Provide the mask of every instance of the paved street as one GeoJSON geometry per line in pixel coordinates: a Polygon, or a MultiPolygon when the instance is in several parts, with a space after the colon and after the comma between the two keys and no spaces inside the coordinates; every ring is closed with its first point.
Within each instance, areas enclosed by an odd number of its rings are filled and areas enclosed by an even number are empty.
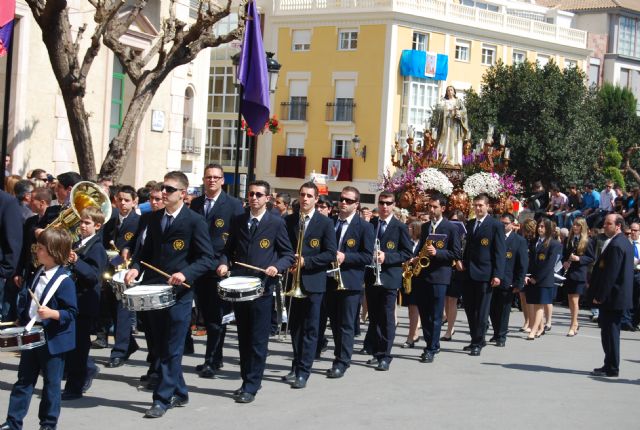
{"type": "MultiPolygon", "coordinates": [[[[151,393],[139,386],[138,378],[145,371],[144,351],[137,352],[125,366],[117,369],[103,368],[109,350],[92,350],[102,369],[89,393],[81,400],[63,403],[59,429],[124,429],[178,428],[205,429],[218,428],[381,429],[400,425],[407,429],[421,428],[476,429],[484,428],[555,429],[638,428],[637,406],[640,381],[640,333],[623,332],[621,374],[617,379],[588,377],[589,370],[602,365],[603,356],[597,327],[587,320],[588,312],[581,312],[581,329],[578,336],[567,339],[568,310],[557,306],[552,332],[533,342],[524,341],[521,333],[510,333],[506,348],[486,347],[480,357],[471,357],[460,350],[469,340],[464,312],[458,314],[458,330],[452,342],[442,342],[442,351],[431,365],[418,362],[423,341],[413,349],[400,349],[407,332],[406,309],[401,309],[396,355],[389,372],[377,372],[365,364],[367,357],[355,354],[355,361],[342,380],[329,380],[322,374],[330,367],[331,349],[318,362],[305,390],[293,390],[279,378],[290,369],[290,343],[273,342],[262,389],[253,404],[242,405],[232,402],[231,392],[240,386],[235,327],[231,327],[227,337],[225,365],[217,379],[205,380],[195,375],[195,366],[201,362],[204,349],[204,337],[196,337],[196,354],[184,358],[185,375],[190,392],[190,404],[184,408],[170,410],[159,420],[142,419],[143,412],[150,406],[151,393]]],[[[15,380],[18,356],[0,352],[0,414],[5,414],[11,386],[15,380]]],[[[27,429],[37,428],[37,410],[39,399],[34,397],[25,425],[27,429]]],[[[511,328],[517,328],[522,321],[520,312],[512,312],[511,328]]],[[[363,337],[359,337],[356,349],[360,347],[363,337]]],[[[141,335],[138,342],[145,344],[141,335]]]]}

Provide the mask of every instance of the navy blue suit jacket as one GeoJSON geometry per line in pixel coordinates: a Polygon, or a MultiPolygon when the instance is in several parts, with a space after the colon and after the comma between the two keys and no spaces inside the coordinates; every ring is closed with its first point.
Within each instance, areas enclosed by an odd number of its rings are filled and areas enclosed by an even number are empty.
{"type": "MultiPolygon", "coordinates": [[[[169,274],[180,272],[186,277],[186,283],[190,284],[214,266],[211,243],[204,218],[184,205],[178,215],[167,229],[163,233],[161,224],[166,210],[159,210],[151,213],[144,243],[140,251],[135,254],[133,258],[132,268],[145,272],[142,284],[159,284],[166,285],[167,279],[163,276],[139,264],[141,260],[160,269],[169,274]]],[[[182,295],[187,291],[180,291],[178,295],[182,295]]],[[[177,287],[183,290],[187,287],[177,287]]]]}
{"type": "MultiPolygon", "coordinates": [[[[586,283],[588,274],[589,267],[594,260],[593,255],[593,251],[589,252],[589,248],[593,246],[594,242],[590,240],[588,245],[583,255],[579,256],[581,260],[574,262],[570,262],[570,265],[564,276],[568,279],[583,283],[586,283]]],[[[577,255],[576,252],[576,247],[566,242],[563,252],[563,261],[568,261],[569,257],[572,253],[577,255]]]]}
{"type": "MultiPolygon", "coordinates": [[[[68,276],[60,285],[46,306],[59,312],[60,316],[59,320],[46,319],[42,321],[47,342],[47,346],[50,354],[60,354],[74,349],[76,345],[76,317],[78,312],[75,285],[72,279],[68,276]]],[[[19,293],[17,309],[21,326],[25,326],[29,321],[29,310],[31,303],[31,295],[27,293],[27,288],[22,288],[19,293]]],[[[67,273],[67,268],[60,266],[44,290],[40,301],[43,301],[56,280],[61,275],[67,273]]],[[[30,289],[34,291],[34,278],[29,279],[27,284],[30,289]]],[[[36,276],[39,275],[40,271],[36,271],[36,276]]]]}
{"type": "Polygon", "coordinates": [[[497,278],[502,279],[504,271],[505,257],[505,237],[504,226],[490,215],[487,215],[478,229],[474,233],[474,228],[476,223],[476,219],[472,219],[467,222],[467,231],[466,244],[464,254],[464,265],[468,278],[474,281],[485,282],[489,282],[493,278],[497,278]]]}
{"type": "Polygon", "coordinates": [[[34,259],[31,247],[36,245],[35,229],[37,228],[39,221],[39,215],[34,215],[26,220],[23,227],[23,241],[18,265],[16,270],[16,274],[26,279],[27,278],[33,275],[37,267],[34,264],[34,259]]]}
{"type": "MultiPolygon", "coordinates": [[[[211,241],[214,260],[219,260],[224,251],[226,242],[232,228],[232,224],[237,217],[245,213],[245,211],[240,200],[229,195],[223,191],[219,195],[214,204],[205,218],[207,225],[211,241]]],[[[191,202],[190,209],[204,217],[205,201],[205,195],[196,198],[191,202]]],[[[215,277],[215,267],[208,272],[206,277],[215,277]]]]}
{"type": "MultiPolygon", "coordinates": [[[[384,252],[385,256],[384,262],[381,266],[380,278],[382,283],[382,287],[388,289],[399,289],[402,285],[402,263],[410,259],[413,253],[413,243],[410,238],[407,226],[396,218],[392,216],[380,240],[380,251],[384,252]]],[[[367,268],[366,281],[367,285],[372,285],[374,281],[374,273],[373,269],[367,268]]],[[[370,221],[374,230],[374,247],[379,224],[379,218],[375,217],[370,221]]]]}
{"type": "Polygon", "coordinates": [[[106,268],[107,262],[107,257],[106,252],[101,242],[101,237],[97,234],[81,248],[77,251],[78,259],[71,267],[72,273],[75,279],[77,296],[78,316],[98,317],[100,308],[99,303],[102,284],[102,276],[106,268]]]}
{"type": "MultiPolygon", "coordinates": [[[[459,234],[459,228],[445,218],[436,227],[435,234],[445,234],[447,238],[446,246],[439,248],[437,244],[432,244],[436,249],[436,255],[431,257],[429,266],[421,271],[419,278],[431,284],[450,284],[452,273],[452,265],[455,260],[462,260],[462,255],[461,242],[459,234]]],[[[422,224],[421,233],[421,239],[415,251],[415,255],[417,256],[431,233],[431,222],[427,222],[422,224]]]]}
{"type": "Polygon", "coordinates": [[[586,293],[590,303],[594,299],[601,303],[599,307],[606,310],[624,310],[632,308],[634,264],[634,253],[633,246],[623,234],[616,234],[595,262],[592,273],[590,286],[586,293]]]}
{"type": "MultiPolygon", "coordinates": [[[[352,219],[345,232],[340,246],[338,250],[344,253],[345,257],[343,262],[340,266],[342,281],[346,289],[351,290],[363,290],[365,266],[371,264],[374,244],[374,233],[372,225],[365,221],[355,214],[352,219]]],[[[327,277],[328,287],[334,289],[337,287],[337,283],[333,277],[327,277]]],[[[334,221],[334,232],[337,222],[337,217],[334,221]]]]}
{"type": "Polygon", "coordinates": [[[277,283],[277,277],[268,277],[263,273],[232,264],[236,261],[265,269],[271,266],[275,266],[279,273],[285,272],[295,261],[294,254],[287,232],[284,220],[278,215],[266,211],[251,237],[248,226],[251,214],[245,213],[236,217],[233,221],[231,231],[225,247],[215,266],[222,264],[229,266],[233,266],[232,271],[234,276],[250,276],[259,277],[264,280],[265,289],[264,294],[271,294],[273,285],[277,283]]]}
{"type": "Polygon", "coordinates": [[[22,249],[23,233],[23,220],[19,209],[17,199],[4,191],[0,190],[0,279],[8,279],[15,273],[22,249]]]}
{"type": "MultiPolygon", "coordinates": [[[[331,268],[331,263],[336,260],[336,253],[337,251],[335,233],[332,220],[316,211],[309,221],[309,223],[304,233],[302,248],[302,255],[304,259],[304,265],[301,272],[302,287],[305,292],[321,293],[326,291],[326,282],[327,276],[326,271],[331,268]]],[[[296,212],[286,217],[285,221],[290,240],[294,251],[297,250],[300,214],[296,212]]]]}
{"type": "Polygon", "coordinates": [[[103,245],[105,249],[112,249],[110,242],[112,239],[119,250],[129,249],[132,253],[135,249],[135,235],[138,229],[138,224],[141,217],[133,210],[123,221],[119,228],[117,228],[117,224],[119,217],[112,218],[106,222],[103,228],[103,245]]]}
{"type": "Polygon", "coordinates": [[[526,275],[529,263],[529,259],[528,244],[526,239],[515,232],[511,232],[509,236],[505,241],[506,250],[505,257],[505,263],[503,275],[499,288],[505,289],[509,289],[513,288],[522,289],[524,284],[525,275],[526,275]]]}
{"type": "Polygon", "coordinates": [[[561,255],[562,249],[561,243],[553,239],[549,241],[549,245],[545,247],[543,242],[539,245],[534,244],[535,249],[529,264],[529,269],[530,277],[534,279],[537,282],[530,287],[539,288],[543,287],[550,288],[554,287],[554,283],[555,265],[561,255]]]}

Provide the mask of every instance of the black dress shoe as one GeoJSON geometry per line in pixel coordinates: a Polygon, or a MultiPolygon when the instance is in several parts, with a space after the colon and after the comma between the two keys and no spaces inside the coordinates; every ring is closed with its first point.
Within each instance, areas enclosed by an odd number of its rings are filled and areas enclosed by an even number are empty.
{"type": "Polygon", "coordinates": [[[497,342],[496,340],[495,346],[498,347],[505,347],[505,341],[502,341],[498,340],[497,342]]]}
{"type": "Polygon", "coordinates": [[[6,423],[1,424],[0,426],[0,430],[11,430],[11,428],[8,424],[8,423],[4,422],[6,423]]]}
{"type": "Polygon", "coordinates": [[[552,330],[552,326],[550,325],[548,326],[544,326],[544,330],[543,333],[550,332],[552,330]]]}
{"type": "Polygon", "coordinates": [[[370,355],[372,354],[371,351],[370,352],[367,348],[363,348],[358,351],[360,353],[358,354],[366,355],[370,355]]]}
{"type": "Polygon", "coordinates": [[[39,427],[39,430],[55,430],[55,427],[53,427],[44,425],[39,427]]]}
{"type": "Polygon", "coordinates": [[[471,349],[469,353],[470,356],[480,356],[481,350],[481,348],[477,347],[475,347],[471,349]]]}
{"type": "Polygon", "coordinates": [[[296,376],[294,372],[292,371],[293,372],[289,372],[288,374],[281,377],[281,380],[285,382],[292,383],[296,380],[296,376]]]}
{"type": "Polygon", "coordinates": [[[291,388],[298,389],[302,389],[306,387],[307,381],[304,377],[300,376],[298,378],[297,376],[291,385],[291,388]]]}
{"type": "Polygon", "coordinates": [[[100,372],[99,368],[95,367],[97,368],[87,370],[87,375],[85,379],[85,381],[82,388],[82,393],[86,393],[91,387],[94,379],[96,375],[100,372]]]}
{"type": "Polygon", "coordinates": [[[153,391],[158,385],[160,377],[156,374],[151,374],[149,377],[147,385],[146,383],[146,388],[153,391]]]}
{"type": "Polygon", "coordinates": [[[200,378],[205,378],[209,379],[214,378],[214,377],[216,373],[214,369],[210,366],[205,364],[202,369],[199,373],[200,378]]]}
{"type": "Polygon", "coordinates": [[[61,400],[65,401],[70,400],[75,400],[80,399],[83,397],[82,393],[75,393],[71,392],[63,391],[61,395],[61,400]]]}
{"type": "Polygon", "coordinates": [[[464,347],[463,346],[463,351],[471,351],[474,347],[474,346],[470,344],[468,345],[464,347]]]}
{"type": "Polygon", "coordinates": [[[106,339],[104,338],[98,337],[98,338],[91,342],[91,349],[103,349],[108,347],[108,343],[106,339]]]}
{"type": "Polygon", "coordinates": [[[202,371],[205,365],[207,365],[206,363],[202,363],[204,364],[197,365],[195,369],[197,371],[195,372],[199,372],[202,371]]]}
{"type": "Polygon", "coordinates": [[[247,392],[241,392],[236,398],[235,396],[235,401],[238,403],[250,403],[254,401],[255,399],[255,395],[247,392]]]}
{"type": "Polygon", "coordinates": [[[388,371],[390,367],[390,362],[384,359],[381,359],[378,363],[377,367],[375,369],[378,371],[388,371]]]}
{"type": "Polygon", "coordinates": [[[345,372],[344,370],[339,368],[333,367],[327,371],[327,377],[333,379],[337,379],[343,377],[345,372]]]}
{"type": "Polygon", "coordinates": [[[366,364],[371,365],[379,365],[380,360],[378,358],[374,357],[367,360],[366,364]]]}
{"type": "Polygon", "coordinates": [[[159,418],[163,416],[165,414],[166,410],[158,404],[154,404],[151,408],[146,411],[144,417],[147,418],[159,418]]]}
{"type": "Polygon", "coordinates": [[[489,341],[490,342],[496,342],[497,340],[498,339],[494,336],[490,338],[489,341]]]}
{"type": "Polygon", "coordinates": [[[424,363],[432,363],[434,360],[434,354],[431,352],[426,352],[422,354],[420,358],[420,361],[424,363]]]}
{"type": "Polygon", "coordinates": [[[178,407],[182,407],[186,406],[189,402],[188,396],[187,398],[181,397],[175,395],[170,398],[170,406],[171,408],[178,407]]]}
{"type": "Polygon", "coordinates": [[[108,363],[106,363],[105,367],[110,368],[116,368],[121,366],[124,365],[124,364],[126,360],[122,358],[116,357],[115,358],[111,358],[108,363]]]}
{"type": "Polygon", "coordinates": [[[606,369],[603,367],[601,368],[597,368],[593,370],[590,374],[591,376],[602,377],[616,377],[620,376],[618,371],[613,371],[606,369]]]}

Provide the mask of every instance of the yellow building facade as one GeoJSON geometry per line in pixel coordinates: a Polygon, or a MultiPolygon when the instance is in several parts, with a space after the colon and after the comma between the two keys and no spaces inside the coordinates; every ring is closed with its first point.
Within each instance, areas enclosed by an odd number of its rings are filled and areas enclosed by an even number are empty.
{"type": "Polygon", "coordinates": [[[453,85],[461,97],[470,87],[478,92],[484,72],[499,60],[507,64],[527,60],[543,65],[552,60],[562,67],[587,68],[586,32],[569,28],[572,14],[517,1],[503,0],[494,4],[469,1],[426,0],[422,2],[382,0],[311,1],[275,0],[267,17],[265,28],[265,44],[273,50],[282,66],[277,89],[272,101],[274,110],[283,125],[282,132],[262,140],[258,147],[256,177],[267,179],[276,190],[295,190],[312,173],[330,173],[331,159],[341,160],[341,174],[336,181],[329,181],[330,192],[339,192],[346,184],[360,188],[365,203],[374,201],[378,179],[390,167],[391,149],[397,138],[404,139],[410,126],[416,129],[418,139],[448,85],[453,85]],[[420,50],[448,56],[447,80],[402,76],[400,69],[402,50],[420,50]]]}

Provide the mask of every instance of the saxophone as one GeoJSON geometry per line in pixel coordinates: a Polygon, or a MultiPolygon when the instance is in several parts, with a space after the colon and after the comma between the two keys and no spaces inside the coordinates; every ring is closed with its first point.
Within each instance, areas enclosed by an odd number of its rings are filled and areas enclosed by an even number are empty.
{"type": "Polygon", "coordinates": [[[403,278],[403,286],[406,294],[410,294],[411,290],[412,277],[419,275],[423,269],[427,268],[430,264],[430,259],[427,253],[427,247],[432,245],[432,241],[427,239],[413,263],[412,260],[407,261],[402,264],[403,270],[402,276],[403,278]]]}

